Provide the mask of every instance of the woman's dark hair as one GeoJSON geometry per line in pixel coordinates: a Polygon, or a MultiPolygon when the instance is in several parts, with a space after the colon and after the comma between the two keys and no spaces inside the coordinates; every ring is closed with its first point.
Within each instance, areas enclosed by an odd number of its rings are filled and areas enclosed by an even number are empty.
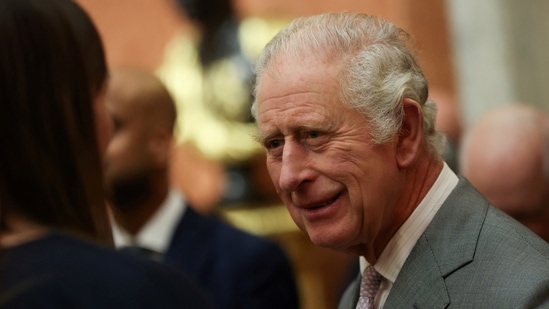
{"type": "Polygon", "coordinates": [[[104,229],[105,213],[101,175],[101,168],[94,117],[94,100],[104,85],[107,71],[101,39],[90,18],[77,4],[69,0],[0,0],[0,143],[0,207],[3,223],[0,230],[9,230],[5,218],[16,214],[34,222],[54,228],[75,232],[96,238],[106,237],[108,232],[104,229]]]}

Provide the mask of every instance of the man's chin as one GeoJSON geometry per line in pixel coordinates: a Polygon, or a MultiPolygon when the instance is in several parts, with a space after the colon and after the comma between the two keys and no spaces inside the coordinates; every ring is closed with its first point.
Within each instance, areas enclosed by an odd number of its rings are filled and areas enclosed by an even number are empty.
{"type": "Polygon", "coordinates": [[[148,199],[151,193],[151,184],[149,179],[145,177],[139,177],[139,178],[119,180],[108,183],[106,189],[107,197],[112,206],[118,208],[116,209],[123,212],[126,211],[130,211],[148,199]]]}
{"type": "Polygon", "coordinates": [[[348,243],[347,239],[342,235],[338,233],[331,233],[324,230],[323,231],[312,233],[314,232],[308,233],[311,242],[318,246],[338,251],[345,251],[347,248],[344,244],[348,243]]]}

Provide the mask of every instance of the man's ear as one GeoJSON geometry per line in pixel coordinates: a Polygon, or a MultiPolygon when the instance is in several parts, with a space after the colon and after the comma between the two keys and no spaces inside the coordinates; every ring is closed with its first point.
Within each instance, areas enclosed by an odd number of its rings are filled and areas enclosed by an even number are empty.
{"type": "Polygon", "coordinates": [[[408,98],[404,98],[402,103],[403,105],[404,114],[401,128],[399,134],[397,146],[397,163],[399,167],[404,168],[409,166],[416,159],[419,154],[423,140],[423,116],[420,104],[413,100],[408,98]]]}
{"type": "Polygon", "coordinates": [[[157,167],[163,168],[168,166],[171,155],[172,147],[172,132],[167,128],[161,127],[163,128],[157,128],[155,133],[153,137],[149,141],[150,151],[153,157],[153,159],[157,167]]]}

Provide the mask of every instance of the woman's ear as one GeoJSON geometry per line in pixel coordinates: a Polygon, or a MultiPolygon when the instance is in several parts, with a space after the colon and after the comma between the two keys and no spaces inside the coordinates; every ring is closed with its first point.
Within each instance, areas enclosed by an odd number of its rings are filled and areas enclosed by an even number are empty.
{"type": "Polygon", "coordinates": [[[401,127],[399,134],[397,146],[397,163],[399,167],[404,168],[409,166],[418,156],[423,142],[423,116],[421,106],[415,101],[405,97],[402,102],[403,106],[404,114],[401,127]]]}

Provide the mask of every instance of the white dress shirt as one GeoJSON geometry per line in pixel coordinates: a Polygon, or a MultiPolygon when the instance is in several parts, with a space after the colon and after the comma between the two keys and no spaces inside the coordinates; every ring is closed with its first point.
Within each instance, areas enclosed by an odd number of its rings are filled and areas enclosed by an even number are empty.
{"type": "Polygon", "coordinates": [[[118,248],[126,246],[137,246],[149,249],[164,255],[167,250],[178,223],[185,212],[187,207],[185,200],[181,193],[173,189],[169,191],[165,200],[158,210],[154,214],[145,224],[141,230],[134,236],[129,233],[120,226],[111,217],[111,222],[115,246],[118,248]]]}
{"type": "MultiPolygon", "coordinates": [[[[455,173],[444,163],[443,168],[437,179],[424,198],[410,216],[396,232],[380,255],[374,267],[383,277],[381,284],[376,296],[374,308],[383,308],[384,304],[399,273],[404,263],[418,240],[432,220],[435,215],[457,184],[459,180],[455,173]]],[[[360,257],[360,273],[362,274],[364,270],[369,264],[364,257],[360,257]]]]}

